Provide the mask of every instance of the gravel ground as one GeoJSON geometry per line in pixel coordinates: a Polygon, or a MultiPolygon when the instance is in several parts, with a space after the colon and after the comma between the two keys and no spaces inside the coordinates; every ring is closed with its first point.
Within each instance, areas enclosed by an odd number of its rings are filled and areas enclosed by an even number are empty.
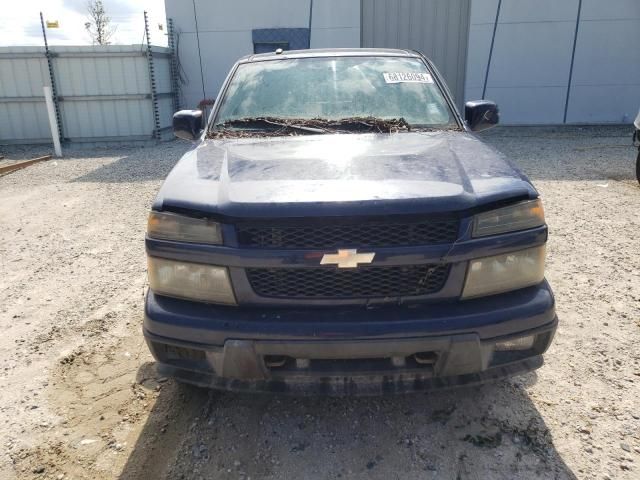
{"type": "MultiPolygon", "coordinates": [[[[211,392],[178,385],[156,374],[140,332],[146,276],[143,239],[147,210],[162,180],[187,147],[177,142],[150,148],[71,150],[66,158],[44,162],[0,178],[0,421],[0,478],[146,478],[287,479],[308,478],[405,479],[504,479],[559,478],[636,479],[640,477],[640,356],[637,346],[640,342],[640,189],[634,179],[635,156],[628,128],[550,129],[494,129],[485,138],[510,156],[531,177],[544,198],[550,231],[548,277],[556,292],[561,325],[541,370],[496,384],[447,392],[390,397],[333,399],[256,396],[211,392]]],[[[1,151],[9,160],[39,156],[47,149],[13,149],[1,151]]]]}

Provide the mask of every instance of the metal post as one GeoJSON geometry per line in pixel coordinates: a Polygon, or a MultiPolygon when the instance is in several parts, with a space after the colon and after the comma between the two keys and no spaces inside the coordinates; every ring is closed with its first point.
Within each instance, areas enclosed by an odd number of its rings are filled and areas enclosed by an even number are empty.
{"type": "Polygon", "coordinates": [[[177,43],[175,40],[175,32],[173,24],[173,21],[170,17],[167,22],[168,24],[168,44],[171,51],[171,73],[172,95],[174,112],[180,111],[180,82],[179,77],[177,55],[178,57],[177,47],[177,43]]]}
{"type": "Polygon", "coordinates": [[[582,0],[579,0],[578,7],[573,43],[572,54],[571,58],[569,75],[567,88],[567,92],[565,100],[564,114],[563,119],[563,123],[567,123],[568,110],[569,106],[573,74],[577,42],[579,30],[581,14],[582,6],[582,0]]]}
{"type": "Polygon", "coordinates": [[[196,0],[192,0],[194,17],[197,44],[201,76],[203,100],[207,98],[204,79],[202,60],[200,42],[199,32],[197,11],[196,6],[196,0]]]}
{"type": "Polygon", "coordinates": [[[483,101],[486,95],[487,86],[493,54],[496,35],[499,19],[500,12],[501,10],[502,0],[498,0],[498,2],[493,30],[488,59],[485,75],[482,96],[483,101]]]}
{"type": "Polygon", "coordinates": [[[147,55],[151,92],[151,97],[154,120],[154,129],[152,133],[152,137],[160,141],[160,120],[158,102],[154,69],[153,60],[153,54],[151,46],[148,17],[147,11],[144,11],[145,33],[147,41],[147,55]]]}
{"type": "Polygon", "coordinates": [[[310,0],[309,11],[309,26],[308,24],[309,34],[308,47],[310,50],[311,46],[311,36],[312,32],[313,18],[314,0],[310,0]]]}
{"type": "Polygon", "coordinates": [[[60,109],[54,73],[52,55],[49,49],[46,33],[45,25],[42,12],[40,12],[40,18],[43,37],[48,68],[52,93],[52,97],[58,129],[58,134],[59,140],[63,140],[63,133],[60,109]]]}
{"type": "Polygon", "coordinates": [[[55,112],[55,108],[53,99],[52,88],[48,86],[44,86],[43,88],[45,100],[47,108],[48,116],[51,132],[56,157],[61,157],[62,155],[61,147],[60,142],[60,137],[57,120],[55,112]]]}

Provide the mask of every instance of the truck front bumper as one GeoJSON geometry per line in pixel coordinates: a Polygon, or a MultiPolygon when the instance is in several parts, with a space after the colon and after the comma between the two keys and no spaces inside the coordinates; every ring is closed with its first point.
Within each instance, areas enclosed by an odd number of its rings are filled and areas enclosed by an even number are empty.
{"type": "Polygon", "coordinates": [[[545,282],[539,286],[491,297],[454,303],[394,306],[374,308],[259,309],[213,306],[163,297],[148,292],[145,309],[144,335],[161,372],[200,386],[230,390],[246,390],[297,394],[352,395],[370,395],[405,392],[478,383],[530,371],[542,366],[542,355],[550,345],[557,326],[553,295],[545,282]],[[518,339],[528,339],[514,349],[518,339]]]}

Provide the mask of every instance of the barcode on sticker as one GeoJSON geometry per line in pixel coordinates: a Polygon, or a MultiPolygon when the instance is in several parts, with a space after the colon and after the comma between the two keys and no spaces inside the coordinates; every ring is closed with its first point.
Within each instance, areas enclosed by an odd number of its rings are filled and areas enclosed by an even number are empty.
{"type": "Polygon", "coordinates": [[[433,83],[433,79],[431,75],[427,73],[407,73],[397,72],[395,73],[384,73],[384,78],[386,83],[390,84],[399,83],[425,83],[429,84],[433,83]]]}

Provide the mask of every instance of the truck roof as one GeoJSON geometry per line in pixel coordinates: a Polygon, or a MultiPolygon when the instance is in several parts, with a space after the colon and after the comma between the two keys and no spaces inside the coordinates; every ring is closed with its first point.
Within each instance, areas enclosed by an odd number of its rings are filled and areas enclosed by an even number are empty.
{"type": "Polygon", "coordinates": [[[281,59],[304,58],[336,57],[355,56],[368,56],[407,57],[419,57],[419,53],[409,50],[374,48],[332,48],[330,49],[313,49],[282,51],[281,53],[273,52],[269,53],[248,55],[240,59],[238,63],[248,63],[272,60],[281,59]]]}

